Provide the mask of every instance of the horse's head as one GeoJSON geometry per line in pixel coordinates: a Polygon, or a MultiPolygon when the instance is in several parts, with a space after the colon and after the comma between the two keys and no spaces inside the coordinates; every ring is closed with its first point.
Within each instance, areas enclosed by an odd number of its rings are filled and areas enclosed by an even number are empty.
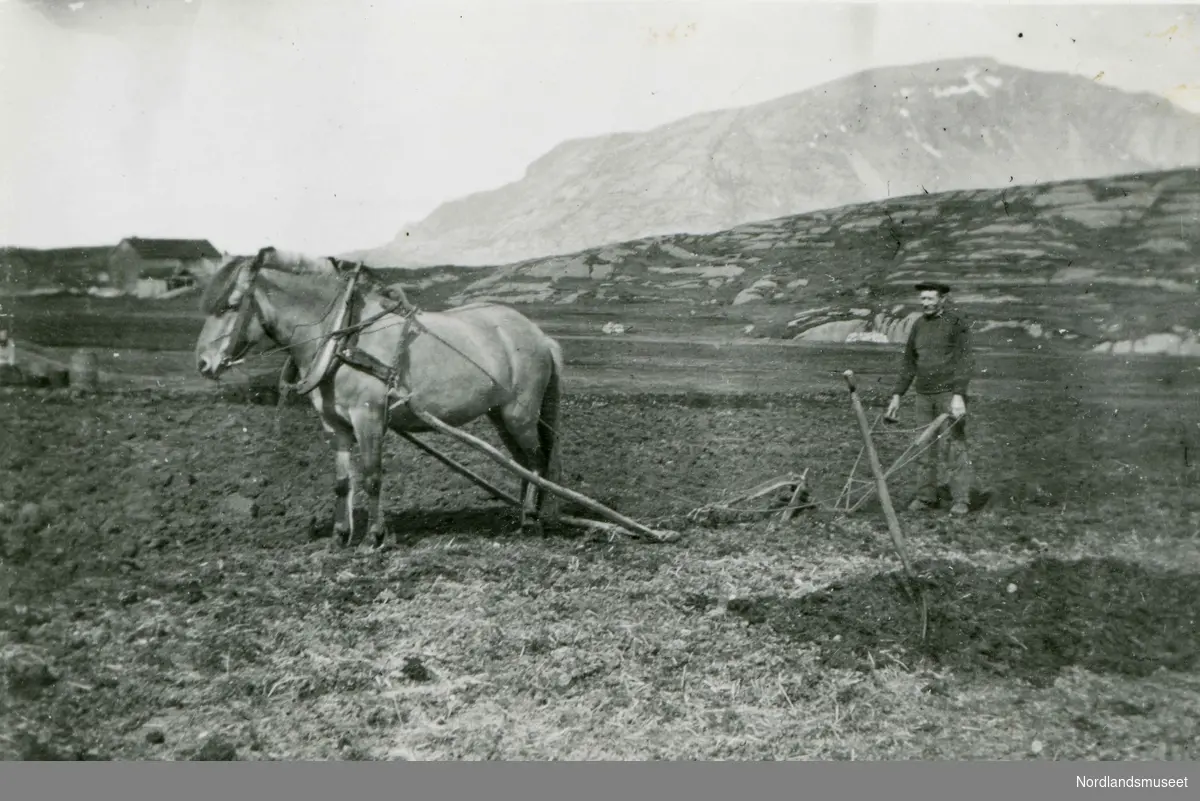
{"type": "Polygon", "coordinates": [[[264,247],[254,256],[235,257],[220,268],[213,277],[201,300],[202,309],[207,317],[196,346],[197,367],[202,376],[215,380],[229,367],[239,361],[266,336],[283,346],[295,343],[298,330],[302,341],[312,341],[317,327],[332,311],[331,298],[347,272],[345,265],[336,259],[310,256],[264,247]]]}
{"type": "Polygon", "coordinates": [[[255,257],[235,257],[220,268],[212,278],[201,301],[202,309],[207,316],[195,349],[199,373],[206,378],[216,380],[229,367],[243,358],[266,334],[260,306],[256,298],[255,282],[265,262],[273,256],[274,248],[263,248],[255,257]]]}

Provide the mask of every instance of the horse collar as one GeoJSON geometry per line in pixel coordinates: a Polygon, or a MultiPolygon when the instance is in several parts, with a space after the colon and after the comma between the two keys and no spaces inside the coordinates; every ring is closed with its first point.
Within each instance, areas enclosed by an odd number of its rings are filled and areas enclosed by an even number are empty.
{"type": "Polygon", "coordinates": [[[335,368],[335,362],[342,361],[339,357],[339,345],[354,326],[349,325],[354,313],[354,305],[353,301],[360,270],[356,269],[351,275],[343,292],[333,330],[323,336],[321,344],[309,368],[309,373],[286,389],[302,396],[312,392],[335,368]]]}

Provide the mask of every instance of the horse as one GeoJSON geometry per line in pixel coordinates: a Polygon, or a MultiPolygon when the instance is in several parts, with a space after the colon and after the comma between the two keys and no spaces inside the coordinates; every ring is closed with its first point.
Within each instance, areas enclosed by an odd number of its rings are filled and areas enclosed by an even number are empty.
{"type": "MultiPolygon", "coordinates": [[[[353,448],[358,447],[367,502],[367,529],[376,549],[383,547],[387,531],[380,513],[383,444],[388,431],[403,435],[429,431],[431,427],[412,412],[418,408],[456,429],[486,415],[517,464],[554,483],[561,473],[558,424],[563,368],[562,346],[516,309],[499,303],[478,302],[440,311],[419,310],[401,292],[361,276],[374,276],[362,265],[264,247],[254,256],[233,256],[213,274],[201,298],[201,311],[207,316],[194,350],[200,375],[214,381],[267,338],[290,356],[280,383],[282,389],[308,396],[335,445],[334,541],[345,547],[355,538],[354,501],[359,488],[352,468],[353,448]]],[[[520,531],[545,535],[543,524],[558,521],[558,502],[522,477],[520,531]]]]}

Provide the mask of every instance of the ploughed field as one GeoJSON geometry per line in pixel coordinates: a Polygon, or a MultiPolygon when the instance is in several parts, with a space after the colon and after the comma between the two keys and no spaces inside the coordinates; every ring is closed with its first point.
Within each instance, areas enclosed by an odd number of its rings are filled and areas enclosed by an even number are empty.
{"type": "MultiPolygon", "coordinates": [[[[1200,758],[1200,554],[1196,419],[1178,387],[1190,365],[1130,384],[1130,367],[1106,397],[1028,361],[1019,391],[984,393],[971,407],[970,435],[985,504],[964,521],[901,512],[901,520],[930,597],[929,631],[924,642],[877,504],[848,517],[811,510],[773,531],[763,522],[689,527],[687,511],[784,473],[809,468],[813,497],[828,506],[841,489],[861,444],[843,385],[832,368],[800,390],[724,391],[702,353],[675,394],[632,394],[653,365],[578,364],[563,408],[564,483],[640,520],[686,532],[678,544],[652,544],[564,529],[535,540],[515,533],[516,514],[395,437],[389,440],[384,489],[391,548],[328,550],[334,458],[312,410],[239,387],[196,392],[108,391],[95,398],[25,387],[2,390],[0,626],[0,752],[8,759],[655,759],[951,759],[955,758],[1190,759],[1200,758]]],[[[517,483],[485,458],[446,437],[425,437],[508,488],[517,483]]],[[[897,507],[907,504],[916,472],[908,470],[890,484],[897,507]]],[[[901,452],[909,433],[877,438],[885,464],[901,452]]],[[[882,385],[871,379],[864,392],[872,420],[883,405],[882,385]]],[[[495,443],[489,427],[467,429],[495,443]]]]}

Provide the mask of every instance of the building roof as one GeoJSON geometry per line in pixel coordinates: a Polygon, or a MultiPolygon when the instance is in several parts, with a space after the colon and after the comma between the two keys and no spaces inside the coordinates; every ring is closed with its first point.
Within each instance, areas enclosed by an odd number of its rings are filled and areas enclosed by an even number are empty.
{"type": "Polygon", "coordinates": [[[141,258],[152,259],[179,259],[185,261],[206,258],[220,258],[221,254],[216,249],[208,240],[166,239],[148,239],[136,237],[129,237],[124,240],[141,258]]]}

